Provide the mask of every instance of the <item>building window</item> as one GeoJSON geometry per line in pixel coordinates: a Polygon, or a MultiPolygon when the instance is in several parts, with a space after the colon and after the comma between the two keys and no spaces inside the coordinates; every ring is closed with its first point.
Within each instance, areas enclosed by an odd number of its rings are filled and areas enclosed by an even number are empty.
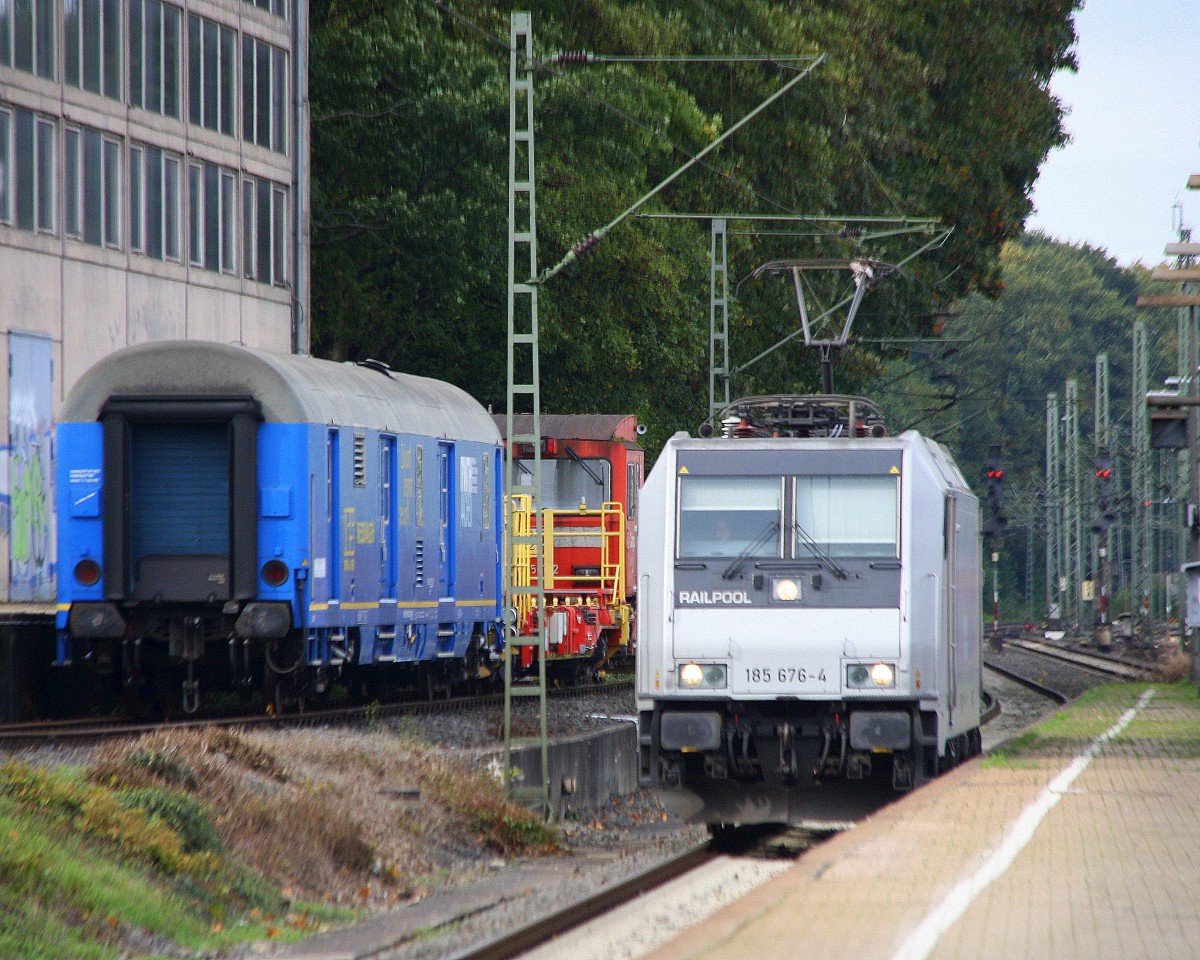
{"type": "Polygon", "coordinates": [[[129,150],[129,185],[130,207],[129,223],[130,245],[131,250],[144,253],[143,227],[145,215],[143,183],[144,173],[144,151],[142,147],[131,146],[129,150]]]}
{"type": "Polygon", "coordinates": [[[80,186],[82,179],[81,146],[81,133],[79,129],[68,127],[64,131],[64,232],[68,237],[80,238],[82,233],[81,197],[80,186]]]}
{"type": "Polygon", "coordinates": [[[39,231],[52,233],[56,232],[56,214],[55,191],[56,182],[55,169],[56,150],[55,143],[55,121],[39,117],[36,124],[37,145],[36,152],[37,200],[37,227],[39,231]]]}
{"type": "Polygon", "coordinates": [[[122,181],[121,160],[121,142],[105,136],[102,141],[103,183],[103,241],[106,246],[117,248],[121,245],[121,185],[122,181]]]}
{"type": "Polygon", "coordinates": [[[243,140],[286,154],[288,79],[287,70],[288,56],[286,51],[248,36],[243,36],[242,51],[242,86],[243,140]]]}
{"type": "Polygon", "coordinates": [[[12,113],[6,110],[0,110],[0,222],[11,223],[12,215],[11,205],[12,185],[12,113]]]}
{"type": "Polygon", "coordinates": [[[63,0],[64,40],[64,71],[66,83],[116,99],[121,99],[121,39],[122,21],[120,0],[63,0]]]}
{"type": "Polygon", "coordinates": [[[18,228],[32,232],[57,233],[56,178],[57,161],[55,121],[24,109],[17,108],[10,111],[0,111],[0,219],[14,223],[18,228]]]}
{"type": "Polygon", "coordinates": [[[131,248],[155,259],[177,260],[181,259],[180,244],[180,193],[181,159],[177,156],[146,145],[130,147],[130,240],[131,248]]]}
{"type": "Polygon", "coordinates": [[[64,132],[64,230],[67,235],[97,246],[119,247],[121,240],[121,145],[119,141],[93,129],[67,127],[64,132]]]}
{"type": "Polygon", "coordinates": [[[287,4],[287,0],[244,0],[245,3],[284,18],[288,17],[287,4]]]}
{"type": "Polygon", "coordinates": [[[130,71],[130,101],[133,106],[176,118],[180,117],[180,61],[182,13],[179,9],[157,0],[129,0],[130,71]]]}
{"type": "Polygon", "coordinates": [[[220,247],[220,268],[222,272],[236,273],[235,248],[236,220],[235,202],[236,194],[236,177],[231,171],[221,170],[220,175],[219,219],[221,232],[220,247]]]}
{"type": "Polygon", "coordinates": [[[56,26],[54,0],[0,0],[0,65],[9,66],[52,80],[56,78],[55,71],[56,26]]]}
{"type": "Polygon", "coordinates": [[[235,127],[234,111],[236,74],[236,31],[190,14],[188,19],[189,43],[188,75],[189,95],[189,119],[191,123],[233,136],[235,127]]]}
{"type": "Polygon", "coordinates": [[[236,220],[234,205],[236,192],[234,174],[213,164],[190,163],[189,172],[189,263],[212,271],[230,273],[236,272],[234,257],[234,227],[236,220]]]}
{"type": "Polygon", "coordinates": [[[287,188],[264,179],[244,178],[243,183],[243,231],[242,242],[244,275],[264,283],[286,286],[288,241],[287,228],[287,188]]]}

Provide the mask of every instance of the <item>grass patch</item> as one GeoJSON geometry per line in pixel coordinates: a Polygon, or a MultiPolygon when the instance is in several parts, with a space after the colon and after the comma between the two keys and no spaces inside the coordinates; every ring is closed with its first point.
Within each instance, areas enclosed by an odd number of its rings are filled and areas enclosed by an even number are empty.
{"type": "Polygon", "coordinates": [[[1104,685],[1088,692],[1064,710],[991,752],[984,761],[984,766],[1018,765],[1023,761],[1031,762],[1041,758],[1076,754],[1116,724],[1124,713],[1135,706],[1147,689],[1154,687],[1155,695],[1110,744],[1108,750],[1131,748],[1151,740],[1166,747],[1173,756],[1200,756],[1200,698],[1194,685],[1185,682],[1170,684],[1129,683],[1104,685]]]}
{"type": "Polygon", "coordinates": [[[439,888],[485,859],[558,853],[558,832],[524,807],[505,801],[502,786],[475,762],[380,729],[364,735],[319,736],[305,731],[247,734],[209,729],[152,734],[134,741],[115,741],[100,748],[91,767],[44,768],[0,760],[0,956],[38,960],[88,960],[222,954],[248,942],[292,939],[439,888]]]}
{"type": "MultiPolygon", "coordinates": [[[[286,904],[278,917],[250,910],[226,911],[224,897],[229,894],[219,867],[211,862],[182,864],[179,870],[163,868],[156,856],[114,839],[109,830],[98,831],[86,825],[79,812],[69,819],[57,811],[48,814],[38,801],[55,790],[54,773],[34,778],[45,791],[14,798],[11,787],[27,772],[10,763],[0,776],[0,956],[50,960],[97,960],[176,950],[212,951],[240,943],[277,937],[295,939],[304,927],[286,930],[286,904]]],[[[105,805],[90,796],[84,810],[105,805]]],[[[128,822],[145,828],[135,813],[128,822]]],[[[148,847],[162,848],[159,836],[148,847]]],[[[70,783],[69,794],[80,788],[70,783]]]]}
{"type": "Polygon", "coordinates": [[[125,789],[90,781],[80,769],[47,770],[12,761],[0,766],[0,956],[50,960],[100,960],[188,951],[211,952],[249,941],[298,938],[320,921],[310,910],[295,910],[281,891],[226,852],[204,803],[175,788],[162,786],[125,789]]]}
{"type": "Polygon", "coordinates": [[[430,796],[462,818],[482,845],[504,855],[556,853],[561,848],[558,829],[524,806],[505,799],[501,788],[494,777],[474,769],[437,762],[430,756],[431,762],[423,777],[422,789],[429,792],[430,796]]]}

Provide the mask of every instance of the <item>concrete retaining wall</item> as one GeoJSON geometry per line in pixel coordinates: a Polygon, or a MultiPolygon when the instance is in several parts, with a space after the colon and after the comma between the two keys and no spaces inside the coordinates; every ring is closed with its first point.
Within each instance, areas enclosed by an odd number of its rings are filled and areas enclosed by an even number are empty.
{"type": "MultiPolygon", "coordinates": [[[[549,742],[549,754],[551,805],[559,817],[571,810],[601,806],[613,796],[631,794],[637,787],[637,732],[635,722],[624,722],[619,725],[579,737],[549,742]]],[[[513,750],[512,762],[525,783],[538,784],[541,778],[540,748],[533,747],[513,750]]],[[[489,757],[499,766],[503,759],[502,752],[492,752],[489,757]]]]}

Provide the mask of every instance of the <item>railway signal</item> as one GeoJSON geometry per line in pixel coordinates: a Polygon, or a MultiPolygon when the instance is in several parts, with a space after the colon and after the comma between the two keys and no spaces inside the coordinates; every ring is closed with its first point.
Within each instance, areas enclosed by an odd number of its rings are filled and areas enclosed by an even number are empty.
{"type": "Polygon", "coordinates": [[[1003,532],[1008,523],[1008,519],[1003,510],[1003,485],[1004,471],[1000,444],[991,444],[985,469],[986,491],[990,513],[990,517],[982,531],[989,536],[997,536],[1003,532]]]}
{"type": "Polygon", "coordinates": [[[1101,451],[1096,454],[1094,462],[1094,474],[1098,482],[1097,489],[1097,512],[1093,520],[1091,527],[1093,534],[1105,534],[1116,519],[1116,513],[1109,499],[1111,482],[1113,470],[1113,460],[1111,454],[1105,451],[1101,451]]]}
{"type": "Polygon", "coordinates": [[[1113,471],[1113,457],[1107,450],[1097,450],[1094,461],[1094,474],[1097,481],[1097,511],[1091,525],[1092,532],[1100,538],[1097,545],[1100,568],[1099,573],[1099,598],[1097,614],[1096,640],[1101,649],[1106,649],[1111,641],[1111,633],[1108,621],[1109,581],[1107,532],[1117,517],[1109,498],[1113,471]]]}

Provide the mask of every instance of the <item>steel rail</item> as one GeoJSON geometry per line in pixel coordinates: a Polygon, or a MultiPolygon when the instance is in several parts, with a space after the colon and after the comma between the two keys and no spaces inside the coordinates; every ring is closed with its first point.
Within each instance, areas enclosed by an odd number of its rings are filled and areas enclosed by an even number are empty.
{"type": "MultiPolygon", "coordinates": [[[[984,666],[988,669],[1041,695],[1053,700],[1062,706],[1071,699],[1064,693],[1054,688],[1050,687],[1010,669],[997,664],[984,658],[984,666]]],[[[997,705],[1003,706],[997,701],[997,705]]]]}
{"type": "Polygon", "coordinates": [[[617,884],[584,897],[553,913],[486,942],[474,945],[450,956],[445,960],[508,960],[627,902],[646,892],[700,867],[718,856],[706,841],[617,884]]]}
{"type": "Polygon", "coordinates": [[[1068,649],[1044,642],[1009,638],[1003,641],[1006,645],[1050,658],[1055,659],[1111,676],[1127,680],[1142,681],[1155,679],[1157,673],[1152,667],[1134,663],[1126,659],[1068,649]]]}
{"type": "MultiPolygon", "coordinates": [[[[208,727],[297,727],[318,724],[351,724],[377,721],[389,717],[418,715],[424,713],[463,711],[480,707],[503,705],[502,693],[478,696],[384,704],[374,703],[279,715],[261,713],[188,718],[184,720],[120,721],[110,717],[30,721],[0,725],[0,748],[13,749],[54,743],[99,741],[116,737],[133,737],[156,732],[186,730],[208,727]]],[[[550,689],[547,694],[556,699],[574,696],[582,698],[631,687],[631,681],[550,689]]]]}

